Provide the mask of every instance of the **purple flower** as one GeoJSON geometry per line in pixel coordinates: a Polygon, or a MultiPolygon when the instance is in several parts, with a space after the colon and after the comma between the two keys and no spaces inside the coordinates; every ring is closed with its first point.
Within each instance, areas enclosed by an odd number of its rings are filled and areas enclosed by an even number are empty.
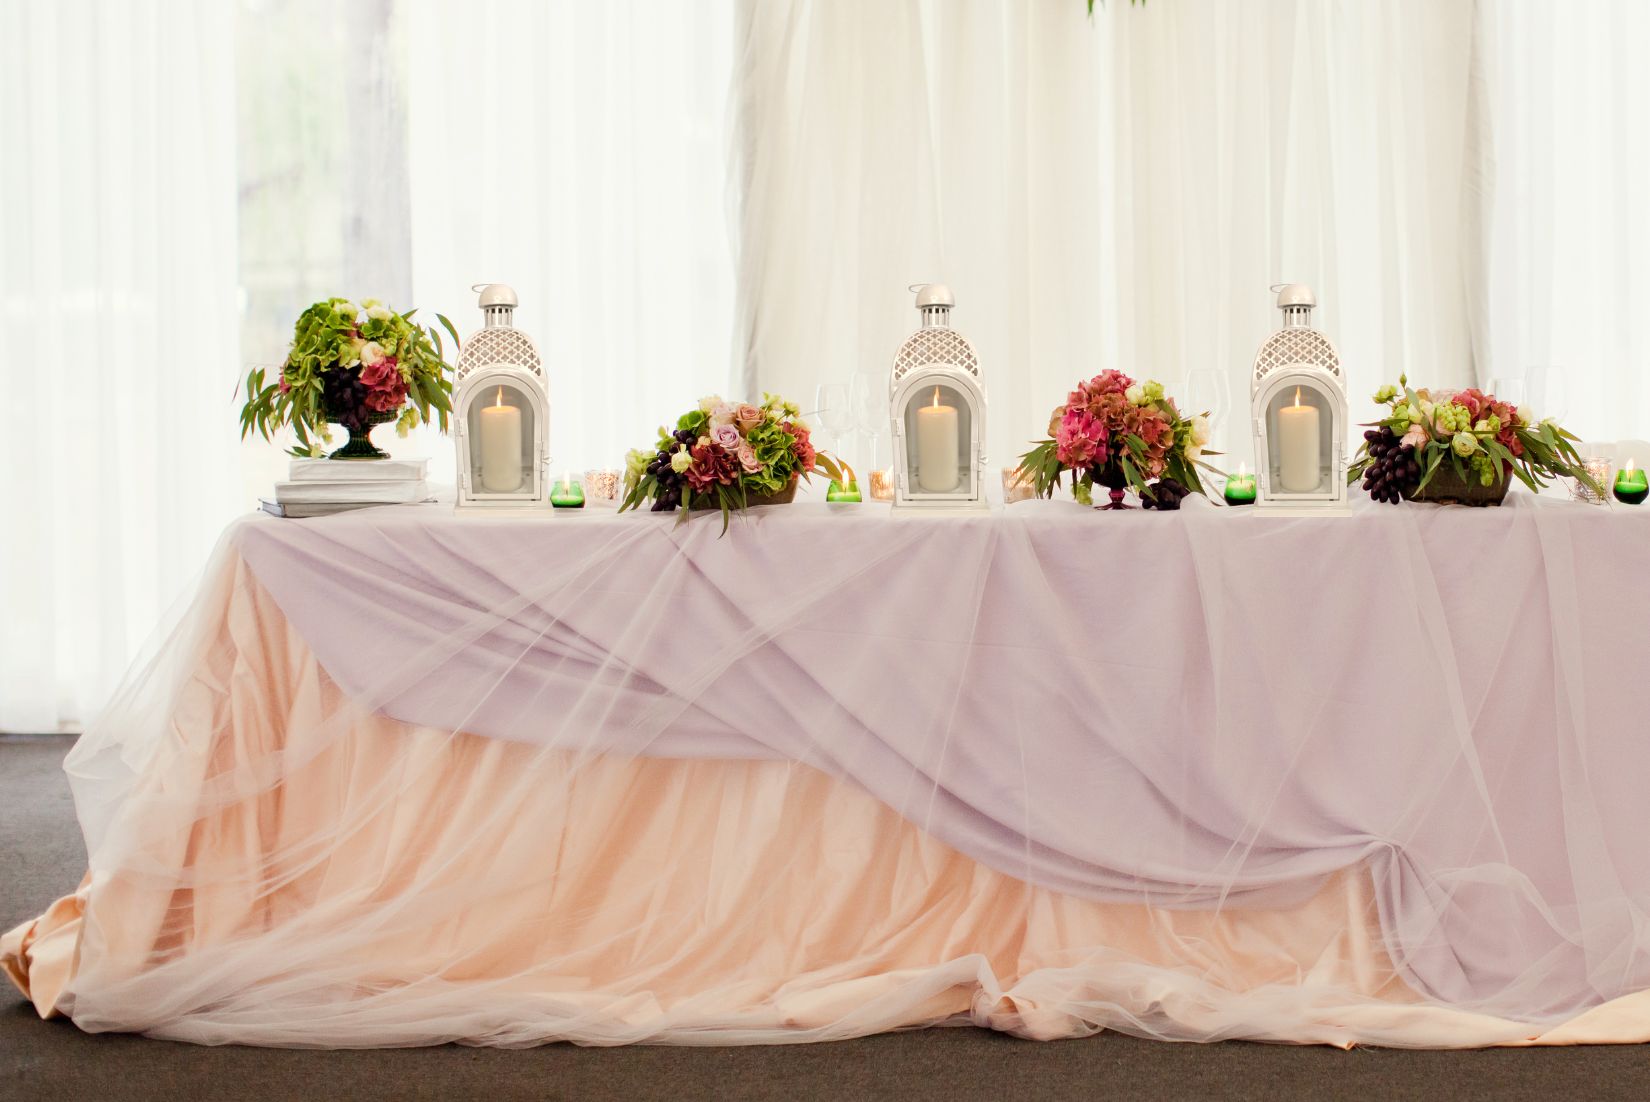
{"type": "Polygon", "coordinates": [[[742,441],[738,429],[731,424],[722,424],[714,427],[711,431],[711,439],[724,450],[730,452],[737,451],[742,441]]]}

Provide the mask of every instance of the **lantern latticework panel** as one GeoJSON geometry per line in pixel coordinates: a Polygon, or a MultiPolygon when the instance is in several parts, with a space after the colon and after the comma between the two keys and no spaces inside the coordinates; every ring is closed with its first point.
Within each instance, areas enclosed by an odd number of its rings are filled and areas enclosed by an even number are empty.
{"type": "Polygon", "coordinates": [[[543,373],[541,360],[532,340],[516,328],[484,328],[472,335],[461,351],[455,374],[457,380],[462,381],[475,369],[494,364],[507,364],[519,367],[542,379],[543,373]]]}
{"type": "Polygon", "coordinates": [[[977,357],[968,341],[955,329],[935,327],[920,330],[907,340],[896,356],[892,381],[897,384],[910,370],[936,363],[954,365],[979,378],[980,372],[977,357]]]}
{"type": "Polygon", "coordinates": [[[1342,375],[1337,352],[1330,340],[1317,330],[1305,328],[1286,328],[1275,333],[1259,350],[1254,367],[1254,378],[1258,381],[1279,368],[1301,364],[1310,364],[1323,368],[1338,378],[1342,375]]]}

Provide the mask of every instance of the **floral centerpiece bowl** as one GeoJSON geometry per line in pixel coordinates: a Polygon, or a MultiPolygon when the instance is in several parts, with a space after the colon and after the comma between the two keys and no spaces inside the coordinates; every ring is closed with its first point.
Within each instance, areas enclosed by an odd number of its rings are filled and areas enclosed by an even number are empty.
{"type": "Polygon", "coordinates": [[[1220,473],[1202,459],[1209,436],[1208,414],[1184,417],[1158,381],[1137,382],[1121,372],[1109,370],[1079,384],[1065,404],[1053,410],[1047,439],[1038,443],[1021,458],[1020,470],[1040,496],[1050,497],[1064,475],[1070,473],[1074,498],[1091,504],[1093,485],[1108,489],[1109,502],[1099,508],[1124,510],[1126,490],[1134,489],[1146,508],[1177,509],[1185,495],[1203,492],[1198,468],[1220,473]]]}
{"type": "MultiPolygon", "coordinates": [[[[436,419],[445,433],[451,411],[451,366],[444,361],[444,346],[439,330],[413,322],[415,310],[400,314],[372,298],[359,305],[348,299],[331,298],[307,308],[296,322],[292,347],[274,382],[267,382],[262,368],[251,371],[245,382],[248,397],[240,415],[242,438],[255,430],[268,440],[276,428],[291,425],[297,438],[294,456],[319,457],[332,436],[326,424],[339,423],[350,435],[345,445],[330,454],[332,459],[372,459],[388,457],[369,440],[372,426],[393,422],[402,436],[414,425],[436,419]]],[[[458,337],[449,320],[436,316],[457,347],[458,337]]]]}
{"type": "Polygon", "coordinates": [[[1348,470],[1349,483],[1359,481],[1375,501],[1394,504],[1402,500],[1474,506],[1500,506],[1515,477],[1537,493],[1555,477],[1573,478],[1602,493],[1573,445],[1579,439],[1550,419],[1536,420],[1532,412],[1477,390],[1411,389],[1402,375],[1397,385],[1385,385],[1373,396],[1376,402],[1387,407],[1387,416],[1367,425],[1363,443],[1348,470]]]}
{"type": "Polygon", "coordinates": [[[655,447],[630,451],[627,457],[625,493],[620,512],[651,502],[652,512],[679,511],[679,522],[687,519],[693,511],[720,510],[725,534],[732,511],[764,504],[782,504],[794,500],[798,482],[819,469],[838,479],[842,471],[831,457],[813,448],[810,431],[795,404],[773,395],[764,395],[763,404],[730,403],[719,396],[704,397],[696,408],[679,417],[674,428],[661,427],[655,447]]]}

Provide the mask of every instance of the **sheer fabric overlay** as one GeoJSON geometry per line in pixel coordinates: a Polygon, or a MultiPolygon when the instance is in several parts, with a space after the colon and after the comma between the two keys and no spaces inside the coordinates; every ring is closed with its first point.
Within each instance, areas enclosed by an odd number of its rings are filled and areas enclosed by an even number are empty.
{"type": "Polygon", "coordinates": [[[40,1007],[81,1024],[211,1043],[335,1045],[806,1041],[960,1020],[1045,1038],[1113,1028],[1159,1038],[1471,1045],[1650,1038],[1642,779],[1649,772],[1633,670],[1650,604],[1634,586],[1647,517],[1513,494],[1502,510],[1364,509],[1348,520],[1274,520],[1194,502],[1178,515],[1101,516],[1067,503],[1024,503],[980,517],[895,519],[874,505],[850,513],[802,503],[682,528],[654,516],[458,517],[442,506],[370,511],[306,522],[248,521],[233,526],[195,603],[72,754],[68,766],[91,858],[82,890],[0,944],[0,958],[40,1007]]]}

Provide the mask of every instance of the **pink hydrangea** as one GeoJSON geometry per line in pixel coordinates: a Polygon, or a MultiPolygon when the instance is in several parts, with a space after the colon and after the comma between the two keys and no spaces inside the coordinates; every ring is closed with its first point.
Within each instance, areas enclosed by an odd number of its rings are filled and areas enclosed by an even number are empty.
{"type": "Polygon", "coordinates": [[[1104,463],[1108,456],[1108,430],[1103,422],[1074,401],[1067,409],[1061,420],[1056,438],[1058,460],[1062,465],[1072,468],[1080,468],[1104,463]]]}

